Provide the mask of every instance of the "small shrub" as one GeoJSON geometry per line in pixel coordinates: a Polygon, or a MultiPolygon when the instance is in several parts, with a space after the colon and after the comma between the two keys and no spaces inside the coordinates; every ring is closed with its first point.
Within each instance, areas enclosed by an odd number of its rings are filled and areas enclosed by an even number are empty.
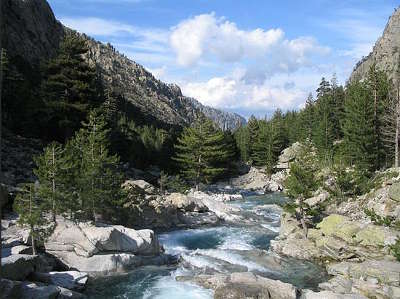
{"type": "Polygon", "coordinates": [[[292,202],[289,202],[283,205],[283,210],[288,213],[292,215],[296,214],[296,210],[298,206],[296,203],[292,202]]]}
{"type": "Polygon", "coordinates": [[[394,220],[396,219],[393,217],[388,217],[390,216],[383,217],[377,214],[376,213],[374,210],[364,209],[364,213],[369,217],[374,224],[384,226],[391,227],[393,226],[398,225],[398,222],[394,220]]]}
{"type": "Polygon", "coordinates": [[[178,175],[174,175],[176,176],[168,176],[168,178],[165,183],[165,187],[168,191],[173,192],[185,193],[189,188],[189,187],[185,180],[184,180],[178,175]]]}
{"type": "Polygon", "coordinates": [[[393,256],[396,257],[397,261],[400,261],[400,238],[397,238],[396,243],[390,246],[390,250],[393,256]]]}

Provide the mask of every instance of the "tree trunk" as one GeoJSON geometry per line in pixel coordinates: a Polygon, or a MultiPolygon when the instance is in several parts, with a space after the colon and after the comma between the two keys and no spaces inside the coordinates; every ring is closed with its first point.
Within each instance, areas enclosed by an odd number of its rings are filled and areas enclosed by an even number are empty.
{"type": "Polygon", "coordinates": [[[400,95],[399,84],[398,82],[397,95],[397,99],[395,111],[396,115],[396,120],[395,118],[396,123],[395,142],[395,167],[398,168],[399,166],[399,133],[400,119],[400,95]]]}
{"type": "Polygon", "coordinates": [[[201,166],[201,155],[199,155],[198,162],[197,174],[196,181],[196,191],[199,191],[200,176],[201,166]]]}
{"type": "Polygon", "coordinates": [[[32,254],[35,255],[37,254],[36,247],[35,239],[34,234],[34,227],[35,226],[31,225],[31,236],[32,250],[32,254]]]}
{"type": "Polygon", "coordinates": [[[307,238],[308,233],[308,229],[306,225],[305,218],[305,214],[302,204],[303,204],[303,200],[301,200],[299,201],[300,205],[300,219],[304,234],[305,238],[307,238]]]}
{"type": "Polygon", "coordinates": [[[55,150],[53,145],[52,150],[52,164],[53,168],[52,179],[52,210],[53,222],[56,223],[56,202],[55,195],[55,150]]]}

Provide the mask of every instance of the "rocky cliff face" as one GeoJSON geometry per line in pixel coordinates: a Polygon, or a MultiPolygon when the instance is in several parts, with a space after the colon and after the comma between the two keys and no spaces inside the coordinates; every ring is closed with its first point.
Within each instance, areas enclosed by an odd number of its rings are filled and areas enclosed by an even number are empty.
{"type": "Polygon", "coordinates": [[[1,19],[2,23],[2,27],[0,33],[3,48],[7,50],[9,56],[14,58],[18,57],[21,63],[25,62],[31,66],[35,67],[39,65],[41,59],[45,60],[55,55],[60,41],[64,32],[63,26],[56,19],[47,1],[41,0],[2,0],[1,2],[3,15],[1,19]]]}
{"type": "Polygon", "coordinates": [[[202,104],[193,98],[188,98],[189,101],[191,101],[192,105],[198,109],[207,117],[214,121],[221,129],[226,130],[233,130],[238,128],[246,124],[246,119],[239,115],[235,113],[226,112],[221,110],[206,106],[202,104]]]}
{"type": "Polygon", "coordinates": [[[400,70],[400,8],[397,8],[393,14],[389,19],[382,36],[376,42],[372,52],[369,55],[358,62],[350,77],[350,81],[363,79],[367,76],[370,66],[374,63],[376,63],[377,68],[385,71],[390,79],[396,80],[400,76],[397,74],[400,70]]]}
{"type": "MultiPolygon", "coordinates": [[[[89,46],[88,60],[98,69],[106,88],[111,84],[118,86],[129,103],[149,120],[154,120],[163,124],[180,126],[190,124],[203,113],[223,129],[233,129],[244,123],[244,119],[235,114],[223,112],[219,110],[204,106],[195,100],[184,96],[178,86],[164,83],[157,79],[143,67],[119,53],[110,45],[105,45],[86,36],[89,46]]],[[[1,34],[2,44],[12,59],[19,62],[20,68],[28,65],[34,68],[38,67],[41,60],[46,60],[55,55],[60,41],[64,34],[65,30],[69,30],[56,20],[52,11],[46,0],[2,0],[4,19],[1,34]]]]}

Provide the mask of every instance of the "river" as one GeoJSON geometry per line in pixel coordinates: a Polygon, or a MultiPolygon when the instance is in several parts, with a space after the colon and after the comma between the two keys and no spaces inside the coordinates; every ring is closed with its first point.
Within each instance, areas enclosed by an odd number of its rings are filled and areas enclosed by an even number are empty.
{"type": "Polygon", "coordinates": [[[316,288],[319,282],[327,280],[323,269],[311,263],[279,257],[268,251],[270,240],[278,236],[280,223],[280,215],[278,205],[287,201],[283,194],[276,194],[245,196],[243,200],[229,203],[240,208],[243,221],[232,224],[209,228],[179,230],[161,234],[159,238],[167,253],[181,255],[181,262],[175,267],[144,267],[128,273],[98,278],[91,282],[86,292],[87,297],[95,299],[116,298],[125,298],[200,299],[213,298],[213,292],[188,282],[177,281],[176,278],[182,276],[194,276],[198,274],[228,273],[250,271],[262,276],[288,282],[302,288],[316,288]]]}

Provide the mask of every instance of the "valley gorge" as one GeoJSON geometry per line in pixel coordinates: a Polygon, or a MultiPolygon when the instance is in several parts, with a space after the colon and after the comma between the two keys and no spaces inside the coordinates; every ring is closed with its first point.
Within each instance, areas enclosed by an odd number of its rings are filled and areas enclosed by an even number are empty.
{"type": "Polygon", "coordinates": [[[400,62],[400,9],[396,8],[370,54],[357,63],[345,87],[322,79],[315,100],[311,98],[298,110],[283,112],[278,108],[271,117],[246,119],[238,114],[207,106],[184,94],[178,85],[161,81],[141,65],[116,50],[113,45],[74,31],[58,22],[47,0],[1,0],[3,14],[0,31],[5,78],[1,143],[0,203],[1,207],[1,265],[0,298],[77,298],[253,299],[383,299],[400,298],[400,169],[398,164],[399,98],[395,96],[400,62]],[[87,92],[91,102],[68,102],[68,96],[75,92],[74,99],[87,92]],[[68,50],[77,52],[76,67],[69,64],[68,50]],[[60,111],[73,111],[70,119],[52,116],[60,111]],[[80,78],[92,76],[93,88],[80,78]],[[51,103],[54,92],[62,101],[51,103]],[[57,122],[62,130],[49,127],[57,122]]]}

